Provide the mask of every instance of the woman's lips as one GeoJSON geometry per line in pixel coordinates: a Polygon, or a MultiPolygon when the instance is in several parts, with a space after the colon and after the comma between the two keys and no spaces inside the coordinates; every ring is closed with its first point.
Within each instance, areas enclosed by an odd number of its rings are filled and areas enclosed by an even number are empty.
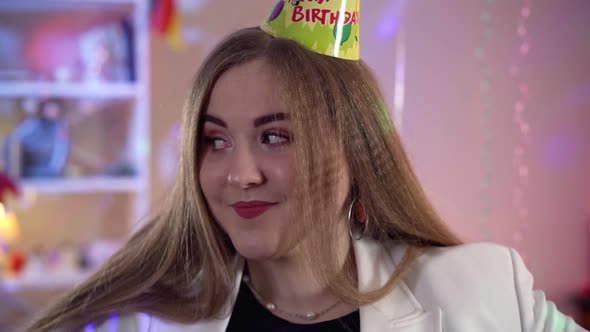
{"type": "Polygon", "coordinates": [[[233,204],[232,206],[238,215],[243,218],[248,219],[256,218],[264,213],[271,207],[277,203],[260,201],[256,201],[242,202],[243,201],[233,204]]]}

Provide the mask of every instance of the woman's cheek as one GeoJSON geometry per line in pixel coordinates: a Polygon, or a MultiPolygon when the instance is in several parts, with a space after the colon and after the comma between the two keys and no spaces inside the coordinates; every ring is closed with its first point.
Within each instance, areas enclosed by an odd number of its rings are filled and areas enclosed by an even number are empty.
{"type": "Polygon", "coordinates": [[[199,174],[199,178],[201,185],[202,190],[208,200],[213,199],[213,196],[217,196],[221,194],[222,187],[226,177],[223,176],[223,167],[218,163],[207,158],[203,160],[199,174]]]}
{"type": "Polygon", "coordinates": [[[267,169],[267,173],[273,177],[275,181],[281,184],[285,189],[290,188],[294,181],[295,173],[295,164],[294,159],[289,155],[282,155],[276,157],[269,160],[264,163],[267,169]]]}

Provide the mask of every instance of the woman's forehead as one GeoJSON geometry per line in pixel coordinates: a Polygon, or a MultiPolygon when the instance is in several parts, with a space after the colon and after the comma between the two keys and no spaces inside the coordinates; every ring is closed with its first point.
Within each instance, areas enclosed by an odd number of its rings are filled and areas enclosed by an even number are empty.
{"type": "Polygon", "coordinates": [[[213,88],[207,109],[206,114],[220,118],[229,118],[241,121],[246,121],[250,122],[259,117],[270,114],[286,113],[281,101],[281,88],[279,83],[268,64],[262,59],[258,59],[231,68],[222,75],[217,81],[213,88]]]}

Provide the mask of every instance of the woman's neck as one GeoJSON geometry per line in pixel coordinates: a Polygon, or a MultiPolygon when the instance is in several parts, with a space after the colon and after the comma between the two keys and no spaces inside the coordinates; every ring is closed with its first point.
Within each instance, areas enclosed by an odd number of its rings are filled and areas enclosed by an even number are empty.
{"type": "Polygon", "coordinates": [[[248,261],[248,272],[252,285],[265,302],[271,302],[281,308],[297,312],[302,312],[314,310],[316,304],[320,307],[327,305],[329,301],[334,301],[325,287],[322,287],[315,279],[310,271],[305,269],[297,258],[291,257],[286,257],[269,261],[248,261]],[[314,308],[309,307],[313,304],[314,308]]]}
{"type": "MultiPolygon", "coordinates": [[[[311,271],[305,267],[302,257],[295,249],[292,254],[278,259],[259,261],[248,261],[247,264],[251,285],[265,302],[270,302],[285,311],[300,313],[323,310],[339,300],[324,286],[318,282],[311,271]]],[[[340,267],[343,267],[351,249],[351,244],[348,236],[344,236],[339,251],[343,254],[339,258],[340,267]]]]}

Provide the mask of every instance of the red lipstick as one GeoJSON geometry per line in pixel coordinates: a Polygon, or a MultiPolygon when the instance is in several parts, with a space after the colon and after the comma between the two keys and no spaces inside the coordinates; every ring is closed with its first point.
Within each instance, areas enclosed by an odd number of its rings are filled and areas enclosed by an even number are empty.
{"type": "Polygon", "coordinates": [[[247,219],[251,219],[259,216],[266,212],[270,208],[277,203],[266,202],[262,201],[253,201],[245,202],[241,201],[232,205],[237,214],[241,217],[247,219]]]}

